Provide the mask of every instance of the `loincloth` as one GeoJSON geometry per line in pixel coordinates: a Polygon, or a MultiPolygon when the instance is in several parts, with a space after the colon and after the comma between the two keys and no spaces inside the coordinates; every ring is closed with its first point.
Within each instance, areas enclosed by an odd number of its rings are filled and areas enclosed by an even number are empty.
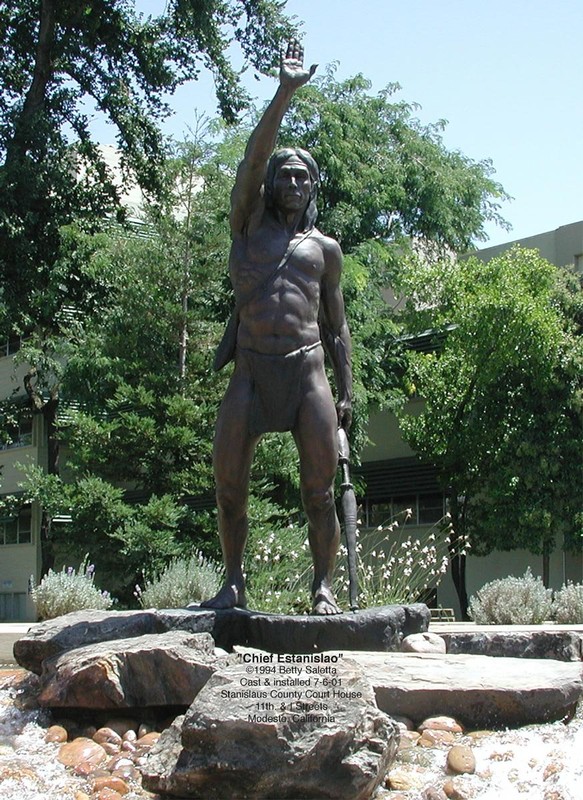
{"type": "Polygon", "coordinates": [[[275,355],[268,355],[241,348],[237,348],[237,358],[242,359],[252,380],[252,398],[248,425],[250,434],[254,436],[269,432],[280,432],[292,430],[295,425],[302,396],[302,380],[306,358],[311,351],[322,346],[319,341],[311,345],[302,347],[287,354],[275,355]]]}

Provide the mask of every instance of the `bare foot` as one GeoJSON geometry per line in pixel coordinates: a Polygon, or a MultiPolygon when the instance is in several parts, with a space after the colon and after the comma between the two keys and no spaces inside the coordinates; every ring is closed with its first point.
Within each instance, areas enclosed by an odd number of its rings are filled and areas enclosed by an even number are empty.
{"type": "Polygon", "coordinates": [[[227,609],[237,607],[246,608],[246,598],[244,588],[236,585],[227,583],[222,588],[215,597],[202,602],[199,607],[215,609],[227,609]]]}
{"type": "Polygon", "coordinates": [[[312,613],[315,615],[334,615],[342,613],[342,611],[336,602],[331,589],[325,586],[321,586],[313,593],[313,604],[312,613]]]}

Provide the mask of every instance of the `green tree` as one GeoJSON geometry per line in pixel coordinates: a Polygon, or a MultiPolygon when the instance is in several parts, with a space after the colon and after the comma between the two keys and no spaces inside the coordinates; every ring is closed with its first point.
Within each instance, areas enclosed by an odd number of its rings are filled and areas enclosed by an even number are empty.
{"type": "MultiPolygon", "coordinates": [[[[239,43],[246,64],[262,71],[272,66],[277,57],[279,43],[291,30],[276,0],[254,0],[244,3],[228,0],[202,4],[177,0],[168,3],[162,16],[144,19],[129,0],[100,0],[96,2],[58,2],[54,0],[19,0],[0,9],[0,33],[3,45],[0,72],[0,234],[3,242],[1,262],[5,299],[14,301],[10,310],[28,309],[39,287],[43,293],[47,276],[58,255],[61,225],[82,219],[91,226],[118,205],[119,191],[91,137],[87,104],[92,104],[115,126],[124,175],[132,174],[146,192],[158,193],[165,149],[158,122],[169,112],[166,99],[181,82],[194,77],[204,68],[213,71],[221,114],[231,122],[247,100],[226,52],[233,38],[239,43]]],[[[72,276],[67,287],[71,296],[79,289],[72,276]]],[[[43,316],[43,304],[37,300],[34,317],[43,316]]]]}
{"type": "MultiPolygon", "coordinates": [[[[419,455],[437,465],[443,488],[449,493],[454,528],[458,535],[467,534],[475,554],[520,548],[547,555],[557,542],[568,549],[581,547],[580,487],[581,393],[580,285],[559,269],[542,259],[537,251],[515,248],[485,264],[476,258],[432,264],[409,263],[400,287],[410,299],[402,323],[412,334],[432,329],[444,344],[433,353],[410,353],[407,377],[411,389],[425,400],[423,412],[415,417],[402,412],[401,425],[406,438],[419,455]]],[[[468,606],[465,590],[465,562],[463,556],[454,563],[454,576],[463,614],[468,606]]]]}
{"type": "Polygon", "coordinates": [[[346,253],[369,241],[404,244],[412,240],[425,247],[428,255],[440,248],[457,252],[467,250],[474,241],[485,239],[484,226],[489,220],[505,226],[498,207],[506,195],[502,187],[492,179],[493,168],[489,161],[476,162],[457,151],[448,151],[441,137],[445,121],[424,125],[414,116],[416,105],[391,99],[401,87],[392,83],[376,95],[370,95],[371,83],[360,74],[339,83],[334,77],[334,68],[328,68],[323,76],[315,78],[296,95],[281,131],[281,142],[286,145],[300,146],[310,151],[320,166],[322,183],[319,199],[319,226],[340,242],[346,253]]]}
{"type": "MultiPolygon", "coordinates": [[[[244,64],[265,72],[277,58],[279,42],[292,31],[278,0],[220,0],[210,3],[170,0],[160,16],[143,18],[130,0],[104,0],[77,2],[50,0],[20,0],[0,6],[0,243],[0,330],[4,334],[29,336],[23,356],[30,368],[23,387],[34,412],[43,415],[49,441],[49,473],[58,474],[57,414],[63,368],[79,337],[67,340],[72,328],[72,315],[85,316],[98,313],[108,292],[108,279],[88,268],[80,250],[94,245],[76,234],[97,232],[114,212],[123,220],[119,183],[106,165],[91,133],[90,118],[93,108],[115,126],[123,180],[137,180],[146,195],[159,198],[163,194],[166,147],[158,125],[168,112],[167,97],[182,83],[206,69],[213,73],[219,107],[224,118],[232,122],[247,100],[228,54],[233,41],[239,44],[244,64]]],[[[49,518],[42,522],[43,572],[51,565],[49,518]]],[[[96,254],[86,253],[93,268],[99,260],[96,254]]]]}

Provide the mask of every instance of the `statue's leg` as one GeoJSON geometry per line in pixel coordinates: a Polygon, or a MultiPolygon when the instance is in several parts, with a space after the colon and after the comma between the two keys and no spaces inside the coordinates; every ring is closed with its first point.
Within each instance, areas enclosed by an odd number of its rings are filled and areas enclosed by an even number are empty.
{"type": "MultiPolygon", "coordinates": [[[[335,600],[332,589],[333,572],[340,540],[340,527],[335,508],[333,487],[338,460],[337,417],[335,405],[322,365],[318,361],[316,352],[316,365],[312,370],[308,361],[306,365],[308,374],[306,379],[294,435],[300,458],[300,475],[302,499],[309,526],[309,539],[314,569],[312,589],[313,614],[338,614],[341,610],[335,600]]],[[[307,357],[312,361],[312,353],[307,357]]]]}
{"type": "Polygon", "coordinates": [[[213,458],[218,514],[218,525],[225,569],[225,583],[215,597],[202,603],[204,607],[217,608],[246,607],[246,602],[243,569],[243,556],[248,533],[247,505],[250,469],[257,439],[248,434],[248,419],[252,393],[250,379],[240,371],[235,371],[220,408],[215,431],[213,458]]]}

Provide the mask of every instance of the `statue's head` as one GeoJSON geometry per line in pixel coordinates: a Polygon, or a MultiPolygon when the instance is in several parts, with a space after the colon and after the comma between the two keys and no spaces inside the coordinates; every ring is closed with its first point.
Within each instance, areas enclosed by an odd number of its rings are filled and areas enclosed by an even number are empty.
{"type": "Polygon", "coordinates": [[[302,199],[305,209],[301,222],[301,229],[306,230],[312,229],[315,225],[317,217],[317,210],[316,203],[319,180],[319,169],[313,157],[306,151],[300,148],[284,148],[275,151],[269,159],[266,173],[264,187],[266,208],[274,208],[277,202],[275,187],[278,176],[297,165],[299,173],[306,170],[309,178],[309,184],[306,188],[305,195],[302,199]]]}

